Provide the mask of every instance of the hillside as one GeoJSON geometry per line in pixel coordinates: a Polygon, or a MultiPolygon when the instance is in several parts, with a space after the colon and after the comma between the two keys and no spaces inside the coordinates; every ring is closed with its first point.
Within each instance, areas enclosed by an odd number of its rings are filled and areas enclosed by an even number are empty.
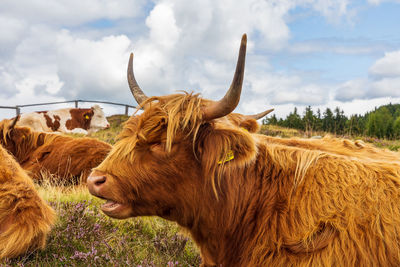
{"type": "Polygon", "coordinates": [[[268,118],[263,120],[263,124],[268,125],[275,125],[283,127],[292,128],[303,131],[309,136],[314,135],[314,132],[328,132],[335,135],[346,136],[350,136],[355,139],[360,136],[364,136],[382,138],[394,140],[399,139],[400,135],[400,104],[389,104],[378,107],[371,111],[364,114],[354,114],[349,117],[344,115],[344,111],[337,107],[332,111],[329,107],[322,111],[318,108],[315,112],[310,106],[307,106],[303,114],[299,114],[296,107],[285,119],[282,118],[278,119],[274,114],[268,118]]]}

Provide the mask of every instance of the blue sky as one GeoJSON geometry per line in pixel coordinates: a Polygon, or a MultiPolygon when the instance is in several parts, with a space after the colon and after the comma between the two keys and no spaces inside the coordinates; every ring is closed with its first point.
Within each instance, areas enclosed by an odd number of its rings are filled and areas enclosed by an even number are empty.
{"type": "MultiPolygon", "coordinates": [[[[223,96],[232,78],[241,35],[248,33],[248,52],[243,92],[240,103],[236,111],[247,114],[254,113],[273,107],[278,117],[284,117],[296,107],[302,112],[306,106],[311,105],[314,110],[341,107],[347,115],[366,112],[379,105],[400,102],[400,18],[400,1],[371,0],[367,1],[331,0],[250,0],[243,1],[181,0],[95,0],[84,2],[76,0],[33,1],[25,0],[3,0],[0,11],[0,105],[14,105],[78,99],[103,100],[131,104],[135,104],[128,89],[126,79],[126,66],[130,51],[135,53],[134,66],[137,79],[148,95],[159,95],[173,93],[179,90],[200,92],[205,98],[216,99],[223,96]]],[[[122,113],[123,109],[105,105],[104,109],[108,115],[122,113]]],[[[0,109],[0,118],[14,116],[14,111],[0,109]]],[[[62,106],[46,106],[39,109],[50,109],[62,106]]],[[[24,113],[34,109],[24,109],[24,113]]]]}
{"type": "MultiPolygon", "coordinates": [[[[291,12],[291,15],[300,17],[289,24],[291,32],[291,44],[305,42],[346,47],[350,49],[354,48],[355,52],[347,54],[341,54],[323,50],[317,53],[312,53],[304,55],[290,55],[295,59],[284,66],[297,68],[298,69],[315,70],[323,70],[323,77],[329,80],[336,81],[344,81],[357,77],[363,77],[367,75],[368,69],[375,61],[384,55],[384,52],[396,50],[400,47],[400,31],[396,30],[400,25],[400,5],[395,3],[385,3],[378,5],[366,5],[365,2],[357,1],[356,5],[351,6],[355,13],[354,17],[344,18],[337,22],[332,23],[321,15],[315,12],[309,12],[309,15],[302,16],[297,14],[307,14],[307,10],[302,9],[291,12]],[[366,50],[371,49],[367,52],[362,52],[361,47],[366,50]]],[[[274,60],[279,61],[283,55],[275,55],[274,60]]]]}

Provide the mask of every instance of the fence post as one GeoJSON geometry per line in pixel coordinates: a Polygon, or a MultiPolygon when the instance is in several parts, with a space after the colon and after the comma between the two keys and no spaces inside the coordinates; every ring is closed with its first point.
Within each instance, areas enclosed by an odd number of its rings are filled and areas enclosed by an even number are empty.
{"type": "Polygon", "coordinates": [[[75,102],[75,108],[78,108],[78,101],[77,100],[73,101],[75,102]]]}
{"type": "Polygon", "coordinates": [[[125,115],[128,115],[128,110],[129,108],[127,104],[125,107],[125,115]]]}
{"type": "Polygon", "coordinates": [[[17,105],[16,108],[16,116],[20,115],[20,109],[17,105]]]}

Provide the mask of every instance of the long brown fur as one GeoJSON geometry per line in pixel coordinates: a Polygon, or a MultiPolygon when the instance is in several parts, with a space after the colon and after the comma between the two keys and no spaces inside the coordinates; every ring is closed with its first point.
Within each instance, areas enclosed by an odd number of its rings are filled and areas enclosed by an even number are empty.
{"type": "Polygon", "coordinates": [[[128,120],[109,156],[93,172],[92,177],[106,176],[105,180],[94,191],[99,196],[128,206],[121,217],[157,215],[176,222],[189,231],[200,250],[204,266],[400,266],[400,159],[397,153],[376,149],[359,141],[354,142],[327,137],[321,140],[283,139],[261,136],[242,129],[235,118],[224,117],[207,122],[201,120],[202,108],[210,102],[190,93],[152,98],[146,101],[146,108],[143,113],[128,120]],[[230,150],[235,158],[223,161],[230,150]]]}
{"type": "Polygon", "coordinates": [[[0,144],[0,259],[5,258],[10,258],[18,256],[32,250],[44,248],[47,236],[55,220],[55,213],[51,207],[46,204],[44,200],[40,197],[35,189],[31,179],[6,150],[0,144]]]}
{"type": "Polygon", "coordinates": [[[80,178],[85,181],[92,168],[97,166],[106,156],[111,149],[111,145],[93,138],[75,138],[58,134],[40,132],[36,132],[27,127],[18,127],[10,128],[11,120],[4,120],[0,122],[0,142],[7,150],[13,154],[21,166],[35,179],[41,179],[43,175],[49,175],[59,177],[65,181],[75,181],[80,178]]]}

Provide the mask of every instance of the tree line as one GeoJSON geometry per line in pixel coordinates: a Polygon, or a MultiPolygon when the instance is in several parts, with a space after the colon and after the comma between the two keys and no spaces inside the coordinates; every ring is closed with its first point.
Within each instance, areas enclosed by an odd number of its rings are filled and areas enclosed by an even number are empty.
{"type": "Polygon", "coordinates": [[[318,108],[315,113],[309,105],[301,116],[295,106],[294,110],[284,119],[277,119],[276,115],[274,114],[270,117],[263,120],[263,124],[277,125],[279,126],[298,129],[307,132],[311,132],[322,131],[332,133],[336,135],[367,136],[382,138],[393,139],[400,137],[400,104],[387,104],[363,115],[354,114],[349,117],[344,115],[344,111],[337,107],[332,111],[329,107],[323,112],[318,108]]]}

